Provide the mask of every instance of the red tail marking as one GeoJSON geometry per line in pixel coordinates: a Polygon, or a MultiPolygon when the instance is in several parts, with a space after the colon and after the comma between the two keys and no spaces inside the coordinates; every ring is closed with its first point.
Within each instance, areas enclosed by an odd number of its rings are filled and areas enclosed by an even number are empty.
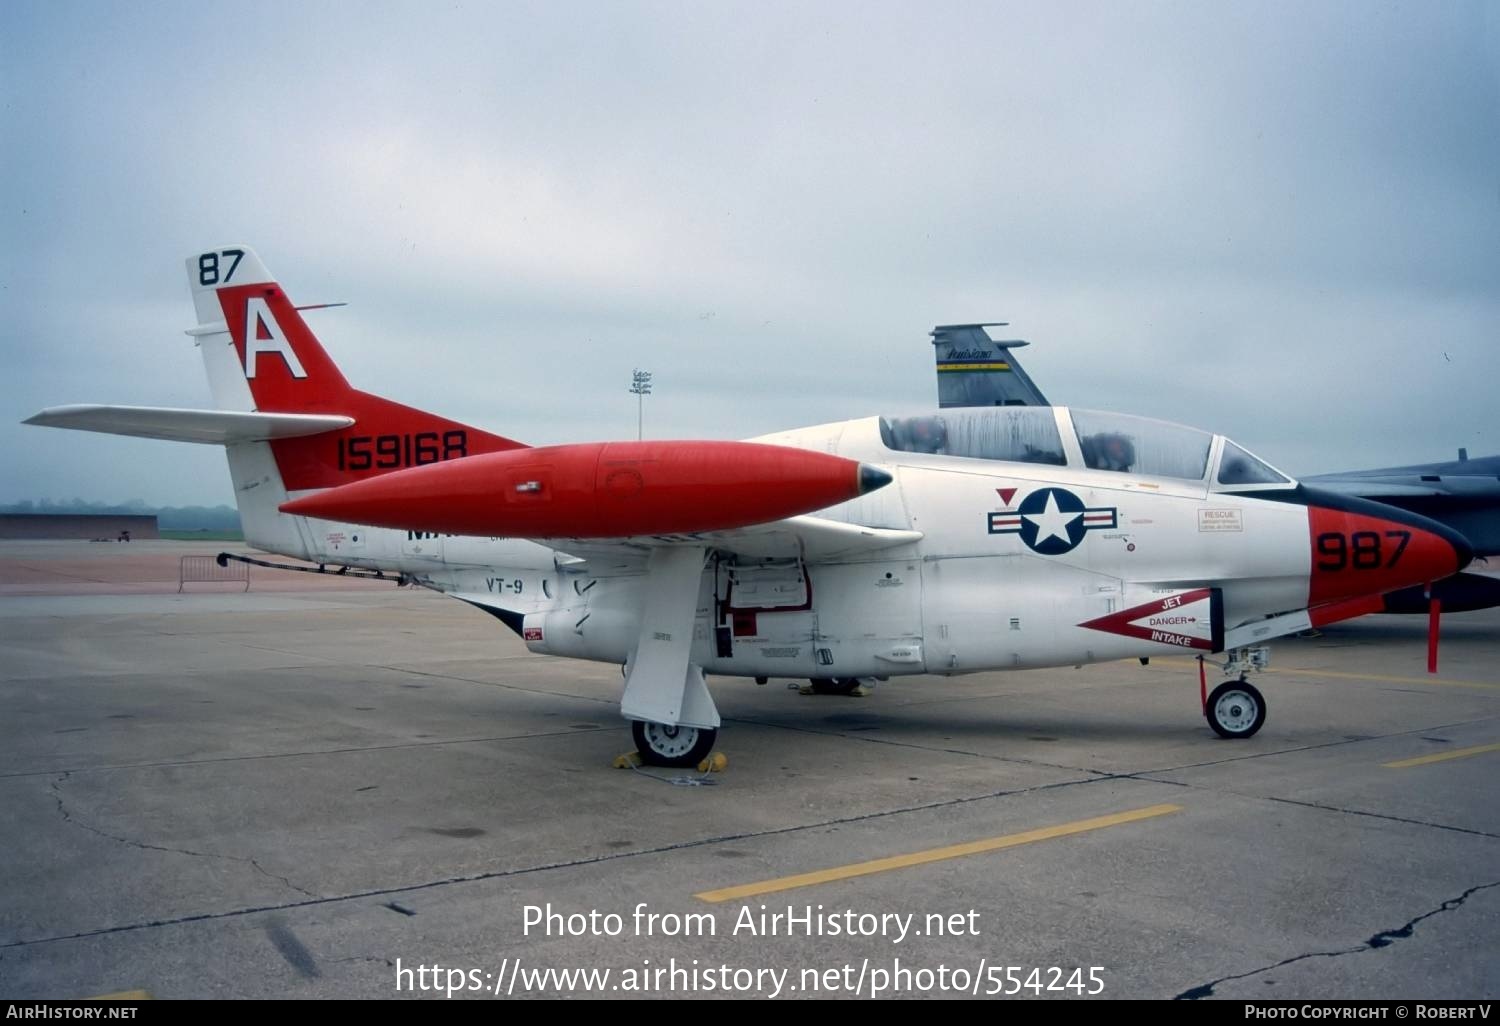
{"type": "Polygon", "coordinates": [[[484,453],[523,448],[522,443],[352,388],[284,292],[274,283],[220,288],[218,295],[228,328],[246,375],[257,410],[268,412],[331,413],[355,417],[355,424],[338,432],[271,442],[272,451],[289,492],[335,487],[408,467],[484,453]]]}
{"type": "Polygon", "coordinates": [[[217,295],[258,410],[274,412],[350,412],[335,410],[331,405],[350,391],[350,386],[280,287],[275,284],[258,284],[220,288],[217,295]],[[273,343],[277,352],[258,345],[250,348],[246,338],[273,343]],[[290,355],[279,350],[284,344],[290,355]],[[249,319],[256,320],[252,331],[249,319]],[[304,373],[298,376],[294,365],[304,373]]]}
{"type": "Polygon", "coordinates": [[[1014,488],[997,488],[996,490],[1003,502],[1008,508],[1011,504],[1014,496],[1018,489],[1014,488]]]}

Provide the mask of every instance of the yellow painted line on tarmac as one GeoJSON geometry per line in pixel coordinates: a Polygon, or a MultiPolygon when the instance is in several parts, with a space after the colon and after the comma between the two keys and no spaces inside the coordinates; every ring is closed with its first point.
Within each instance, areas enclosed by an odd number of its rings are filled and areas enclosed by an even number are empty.
{"type": "Polygon", "coordinates": [[[1173,804],[1161,804],[1148,807],[1017,833],[767,880],[754,883],[697,893],[695,897],[707,902],[717,903],[875,874],[973,855],[986,853],[1162,816],[1180,811],[1183,807],[1173,804]]]}
{"type": "Polygon", "coordinates": [[[1431,677],[1415,677],[1393,676],[1337,671],[1307,670],[1292,668],[1270,668],[1267,672],[1291,675],[1301,675],[1339,679],[1362,680],[1386,683],[1413,684],[1471,688],[1487,690],[1500,690],[1500,684],[1481,682],[1454,680],[1431,677]]]}
{"type": "MultiPolygon", "coordinates": [[[[1500,683],[1455,680],[1432,677],[1414,677],[1381,675],[1342,671],[1319,670],[1288,667],[1269,667],[1263,672],[1282,675],[1298,675],[1336,679],[1359,680],[1384,683],[1430,685],[1500,691],[1500,683]]],[[[1196,668],[1196,660],[1167,658],[1152,660],[1153,664],[1160,663],[1166,665],[1196,668]]],[[[1210,670],[1216,669],[1210,664],[1210,670]]]]}
{"type": "Polygon", "coordinates": [[[137,989],[110,993],[82,999],[93,1001],[128,1001],[151,1000],[149,992],[143,989],[137,989]]]}
{"type": "Polygon", "coordinates": [[[1382,764],[1383,768],[1402,769],[1426,765],[1469,757],[1492,752],[1500,751],[1500,743],[1477,746],[1449,751],[1425,756],[1390,762],[1382,764]]]}

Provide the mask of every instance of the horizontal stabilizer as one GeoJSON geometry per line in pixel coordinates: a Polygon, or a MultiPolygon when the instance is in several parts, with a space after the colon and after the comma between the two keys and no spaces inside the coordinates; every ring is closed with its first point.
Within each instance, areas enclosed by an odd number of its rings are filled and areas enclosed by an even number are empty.
{"type": "Polygon", "coordinates": [[[309,436],[342,429],[352,425],[355,418],[339,415],[242,412],[153,407],[119,406],[85,404],[50,407],[27,419],[23,423],[137,437],[205,444],[230,444],[309,436]]]}

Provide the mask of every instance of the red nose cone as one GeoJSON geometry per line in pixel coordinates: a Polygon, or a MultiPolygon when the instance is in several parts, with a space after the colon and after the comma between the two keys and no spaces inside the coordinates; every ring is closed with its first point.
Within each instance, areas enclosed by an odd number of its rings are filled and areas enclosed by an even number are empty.
{"type": "Polygon", "coordinates": [[[847,501],[889,481],[889,476],[851,460],[823,453],[755,443],[706,441],[603,443],[525,449],[480,455],[389,473],[282,504],[283,512],[343,522],[440,533],[531,538],[603,538],[726,530],[802,514],[847,501]]]}
{"type": "Polygon", "coordinates": [[[1309,505],[1309,526],[1312,554],[1309,605],[1314,606],[1361,596],[1373,596],[1449,577],[1472,560],[1472,550],[1462,536],[1431,520],[1400,510],[1371,503],[1339,500],[1340,508],[1309,505]]]}

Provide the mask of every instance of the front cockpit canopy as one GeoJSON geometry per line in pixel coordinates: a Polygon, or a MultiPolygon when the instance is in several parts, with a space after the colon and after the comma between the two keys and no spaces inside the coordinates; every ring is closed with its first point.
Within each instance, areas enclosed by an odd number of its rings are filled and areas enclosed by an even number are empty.
{"type": "Polygon", "coordinates": [[[1091,469],[1200,481],[1205,476],[1214,436],[1200,430],[1166,422],[1109,413],[1078,410],[1070,412],[1085,465],[1091,469]]]}

